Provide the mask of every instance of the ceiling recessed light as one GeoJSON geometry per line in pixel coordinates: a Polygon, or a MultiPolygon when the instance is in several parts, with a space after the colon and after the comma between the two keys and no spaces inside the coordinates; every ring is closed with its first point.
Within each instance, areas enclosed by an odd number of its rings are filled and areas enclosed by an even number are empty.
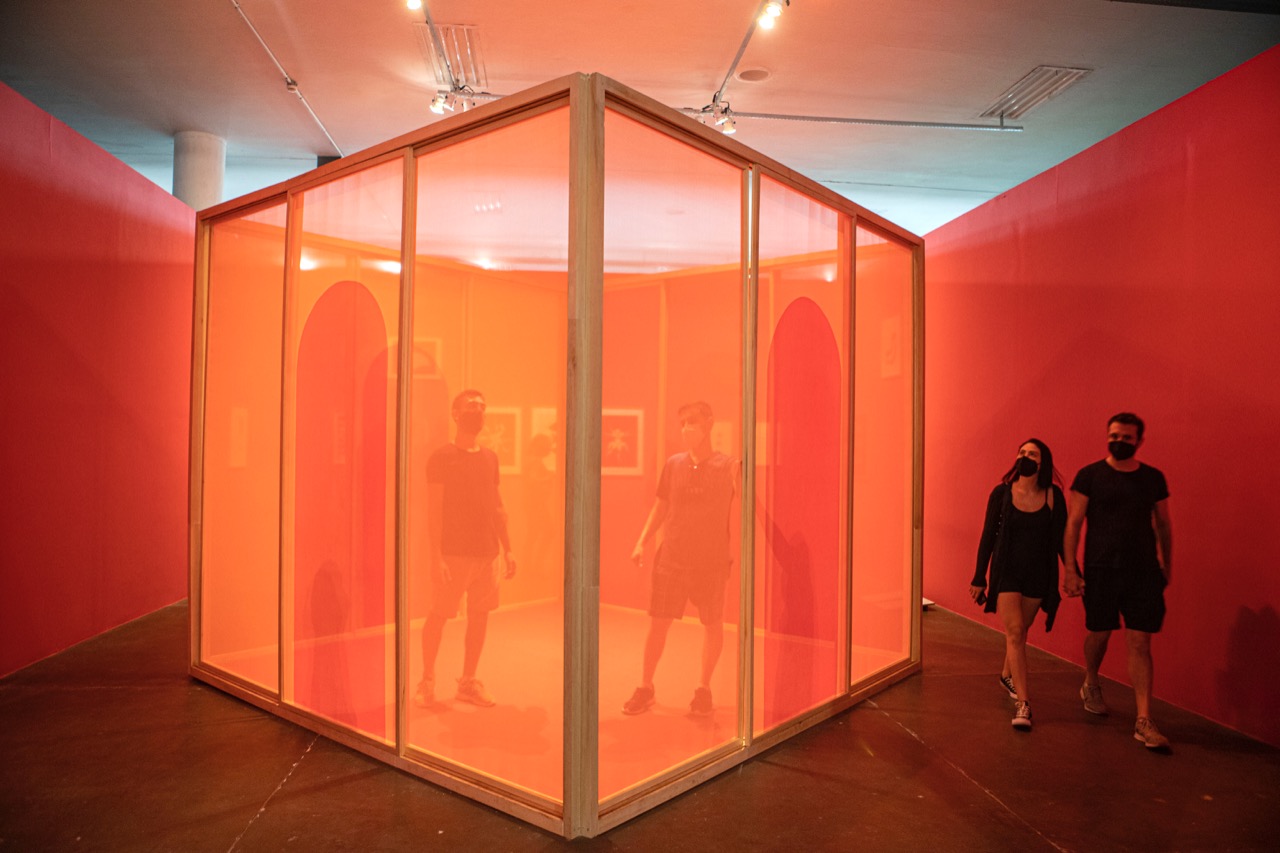
{"type": "Polygon", "coordinates": [[[748,68],[740,70],[735,76],[736,79],[743,82],[754,83],[762,82],[771,77],[771,71],[765,68],[756,67],[758,68],[748,68]]]}

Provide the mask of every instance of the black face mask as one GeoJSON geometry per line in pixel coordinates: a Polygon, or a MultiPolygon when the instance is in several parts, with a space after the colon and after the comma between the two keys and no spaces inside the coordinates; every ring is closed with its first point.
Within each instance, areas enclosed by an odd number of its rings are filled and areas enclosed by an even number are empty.
{"type": "Polygon", "coordinates": [[[1028,477],[1035,475],[1039,469],[1039,464],[1034,460],[1026,456],[1018,458],[1016,467],[1019,476],[1028,477]]]}
{"type": "Polygon", "coordinates": [[[484,423],[484,413],[479,411],[463,411],[457,417],[457,421],[460,431],[472,434],[478,434],[483,429],[484,423]]]}
{"type": "Polygon", "coordinates": [[[1135,445],[1122,441],[1111,441],[1108,444],[1109,453],[1116,459],[1120,461],[1128,460],[1135,455],[1137,449],[1135,445]]]}

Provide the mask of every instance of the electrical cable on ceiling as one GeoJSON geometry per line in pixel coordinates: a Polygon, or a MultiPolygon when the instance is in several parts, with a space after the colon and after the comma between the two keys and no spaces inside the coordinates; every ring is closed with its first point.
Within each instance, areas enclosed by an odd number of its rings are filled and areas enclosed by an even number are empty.
{"type": "Polygon", "coordinates": [[[289,92],[295,94],[322,132],[339,157],[345,156],[302,92],[298,84],[285,69],[245,12],[237,0],[230,0],[230,4],[234,7],[268,55],[282,76],[289,92]]]}

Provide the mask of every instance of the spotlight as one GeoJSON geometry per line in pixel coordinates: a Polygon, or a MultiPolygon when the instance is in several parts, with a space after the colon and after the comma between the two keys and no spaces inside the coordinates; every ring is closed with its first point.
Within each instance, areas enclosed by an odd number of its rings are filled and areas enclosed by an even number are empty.
{"type": "Polygon", "coordinates": [[[446,98],[444,94],[437,92],[430,103],[429,110],[436,115],[444,115],[446,98]]]}
{"type": "MultiPolygon", "coordinates": [[[[768,30],[774,28],[777,18],[780,17],[783,11],[783,3],[778,0],[769,0],[763,7],[760,15],[757,20],[757,24],[760,28],[768,30]]],[[[789,5],[789,0],[784,1],[789,5]]]]}
{"type": "Polygon", "coordinates": [[[724,135],[731,135],[736,133],[736,125],[732,118],[726,117],[721,126],[721,130],[724,135]]]}
{"type": "Polygon", "coordinates": [[[406,5],[408,9],[412,11],[416,11],[422,8],[422,0],[406,0],[406,5]]]}

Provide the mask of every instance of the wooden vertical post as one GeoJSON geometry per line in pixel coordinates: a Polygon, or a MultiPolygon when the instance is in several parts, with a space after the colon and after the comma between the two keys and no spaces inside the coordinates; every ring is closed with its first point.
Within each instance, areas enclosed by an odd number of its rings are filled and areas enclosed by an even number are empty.
{"type": "Polygon", "coordinates": [[[596,835],[598,824],[599,549],[604,217],[604,83],[597,74],[574,79],[570,95],[570,145],[567,390],[566,399],[566,457],[564,727],[564,835],[568,838],[596,835]]]}
{"type": "Polygon", "coordinates": [[[395,613],[396,639],[395,742],[397,755],[403,756],[408,738],[408,720],[409,686],[412,682],[409,671],[409,639],[410,627],[408,565],[409,518],[408,514],[410,422],[414,346],[413,337],[413,317],[416,245],[417,161],[410,148],[405,151],[403,173],[403,192],[401,260],[397,363],[397,395],[395,535],[395,613]]]}

